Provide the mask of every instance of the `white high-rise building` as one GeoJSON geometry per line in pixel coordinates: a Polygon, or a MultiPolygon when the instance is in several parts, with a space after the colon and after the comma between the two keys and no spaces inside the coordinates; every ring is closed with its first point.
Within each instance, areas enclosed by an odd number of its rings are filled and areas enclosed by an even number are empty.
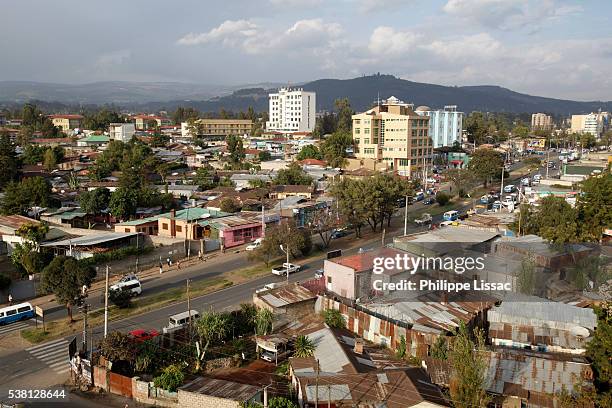
{"type": "Polygon", "coordinates": [[[135,125],[132,123],[111,123],[109,126],[109,132],[110,140],[115,140],[120,141],[126,143],[130,141],[134,137],[135,131],[135,125]]]}
{"type": "Polygon", "coordinates": [[[571,120],[571,132],[580,133],[589,133],[596,137],[600,137],[604,127],[604,118],[601,114],[597,113],[592,113],[584,115],[572,115],[571,120]]]}
{"type": "Polygon", "coordinates": [[[451,146],[456,142],[461,143],[462,128],[463,112],[459,112],[456,105],[446,105],[443,110],[432,110],[426,106],[419,106],[415,111],[417,114],[429,117],[429,135],[433,143],[433,148],[447,146],[451,146]]]}
{"type": "Polygon", "coordinates": [[[294,132],[312,132],[315,128],[316,94],[313,92],[308,92],[304,91],[300,88],[296,89],[288,88],[282,88],[276,93],[269,94],[269,121],[265,123],[267,131],[294,132]]]}

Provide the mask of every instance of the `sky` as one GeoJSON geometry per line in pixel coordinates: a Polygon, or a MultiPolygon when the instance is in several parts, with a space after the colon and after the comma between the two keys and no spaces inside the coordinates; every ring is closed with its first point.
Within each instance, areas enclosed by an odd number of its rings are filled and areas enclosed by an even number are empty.
{"type": "Polygon", "coordinates": [[[294,84],[322,78],[349,78],[379,72],[415,81],[449,85],[498,85],[529,94],[579,100],[612,100],[612,9],[608,0],[229,0],[222,1],[196,0],[20,0],[3,4],[0,25],[0,80],[21,80],[66,83],[82,83],[113,80],[134,81],[171,81],[217,85],[235,85],[268,82],[294,84]]]}

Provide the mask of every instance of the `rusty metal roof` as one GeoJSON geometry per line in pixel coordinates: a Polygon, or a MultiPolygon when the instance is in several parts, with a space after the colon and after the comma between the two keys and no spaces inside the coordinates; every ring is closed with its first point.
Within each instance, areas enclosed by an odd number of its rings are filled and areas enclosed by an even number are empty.
{"type": "Polygon", "coordinates": [[[292,284],[273,289],[264,293],[255,295],[257,296],[271,306],[275,308],[281,308],[293,304],[316,299],[316,295],[300,285],[296,284],[292,284]]]}
{"type": "Polygon", "coordinates": [[[26,224],[39,224],[40,222],[36,220],[24,216],[18,215],[9,215],[7,216],[0,216],[0,227],[7,227],[11,229],[16,230],[22,226],[26,224]]]}
{"type": "Polygon", "coordinates": [[[180,390],[226,399],[243,402],[250,399],[260,391],[260,388],[252,385],[242,384],[234,382],[206,377],[198,377],[180,388],[180,390]]]}

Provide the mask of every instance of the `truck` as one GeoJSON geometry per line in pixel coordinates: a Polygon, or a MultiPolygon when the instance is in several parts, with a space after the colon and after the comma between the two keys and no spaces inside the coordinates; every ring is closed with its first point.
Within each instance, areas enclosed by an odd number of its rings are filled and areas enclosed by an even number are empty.
{"type": "Polygon", "coordinates": [[[431,224],[432,220],[432,216],[428,213],[424,213],[421,217],[414,220],[415,224],[419,226],[421,226],[431,224]]]}
{"type": "Polygon", "coordinates": [[[301,267],[302,266],[290,263],[282,263],[284,264],[280,267],[274,268],[272,270],[272,274],[280,276],[286,276],[288,272],[289,274],[300,271],[301,267]]]}

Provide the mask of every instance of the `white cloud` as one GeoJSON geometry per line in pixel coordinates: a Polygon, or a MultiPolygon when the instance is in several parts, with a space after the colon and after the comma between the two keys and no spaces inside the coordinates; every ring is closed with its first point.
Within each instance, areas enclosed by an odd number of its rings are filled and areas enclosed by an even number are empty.
{"type": "Polygon", "coordinates": [[[181,45],[194,45],[205,44],[218,41],[228,45],[234,45],[249,38],[256,36],[258,32],[258,26],[251,22],[246,20],[226,20],[217,27],[205,33],[189,33],[178,40],[177,43],[181,45]]]}
{"type": "Polygon", "coordinates": [[[530,31],[537,31],[542,23],[568,15],[576,13],[583,9],[579,6],[560,5],[554,0],[449,0],[444,6],[443,11],[452,16],[465,19],[467,22],[486,27],[507,30],[526,28],[530,31]]]}
{"type": "Polygon", "coordinates": [[[479,34],[463,36],[457,39],[451,39],[435,40],[428,44],[422,46],[423,49],[430,51],[434,54],[451,60],[464,59],[486,58],[486,59],[499,57],[500,52],[503,48],[502,44],[488,33],[479,33],[479,34]]]}
{"type": "Polygon", "coordinates": [[[406,0],[359,0],[359,11],[364,13],[368,13],[378,11],[387,11],[391,8],[394,8],[406,5],[410,1],[406,0]]]}
{"type": "Polygon", "coordinates": [[[321,4],[324,0],[269,0],[270,3],[276,6],[293,7],[297,7],[316,6],[321,4]]]}
{"type": "Polygon", "coordinates": [[[417,43],[420,37],[418,34],[408,31],[398,31],[391,27],[385,26],[380,26],[375,29],[369,39],[368,49],[373,53],[379,54],[396,55],[400,55],[412,50],[417,43]]]}

